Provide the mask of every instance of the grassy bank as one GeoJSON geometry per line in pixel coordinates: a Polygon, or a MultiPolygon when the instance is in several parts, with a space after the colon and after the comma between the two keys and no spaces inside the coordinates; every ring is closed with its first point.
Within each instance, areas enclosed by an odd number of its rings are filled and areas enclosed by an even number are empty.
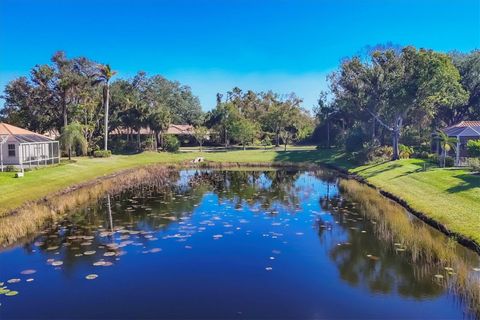
{"type": "Polygon", "coordinates": [[[413,208],[445,226],[450,230],[463,235],[480,243],[480,176],[472,174],[469,170],[463,169],[447,168],[443,169],[430,167],[425,161],[418,159],[409,159],[375,165],[369,165],[351,169],[351,171],[363,177],[372,184],[404,200],[413,208]]]}
{"type": "Polygon", "coordinates": [[[0,216],[11,210],[20,206],[26,201],[39,199],[49,194],[92,179],[126,169],[157,163],[179,163],[191,160],[200,156],[209,161],[220,162],[263,162],[267,163],[276,162],[309,162],[342,163],[346,165],[346,161],[341,161],[341,154],[331,150],[327,151],[317,151],[312,148],[308,149],[303,149],[290,151],[255,150],[220,152],[199,152],[162,153],[146,152],[135,155],[116,155],[109,158],[75,158],[75,162],[36,170],[26,173],[24,178],[19,179],[13,178],[14,173],[0,173],[0,216]]]}
{"type": "Polygon", "coordinates": [[[416,159],[403,160],[376,165],[363,166],[355,168],[345,159],[343,154],[334,150],[318,150],[302,147],[287,152],[270,150],[255,150],[199,153],[194,150],[174,154],[146,152],[138,155],[117,155],[107,159],[76,158],[75,162],[28,172],[23,179],[13,179],[13,173],[0,173],[0,216],[30,200],[37,200],[47,195],[86,181],[122,170],[157,163],[182,163],[202,155],[207,161],[220,162],[257,163],[290,162],[297,163],[304,162],[320,164],[325,163],[345,168],[363,177],[376,186],[403,199],[414,209],[421,212],[444,225],[448,228],[480,243],[480,176],[473,175],[468,170],[429,168],[424,172],[424,161],[416,159]]]}

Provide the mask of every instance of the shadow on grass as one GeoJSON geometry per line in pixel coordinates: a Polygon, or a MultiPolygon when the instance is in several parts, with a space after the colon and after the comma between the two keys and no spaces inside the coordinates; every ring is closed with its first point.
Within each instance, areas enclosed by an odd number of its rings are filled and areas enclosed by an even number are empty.
{"type": "Polygon", "coordinates": [[[457,185],[448,189],[447,188],[447,192],[452,193],[467,191],[474,188],[480,188],[480,176],[472,174],[462,174],[455,177],[462,181],[457,185]]]}
{"type": "MultiPolygon", "coordinates": [[[[380,168],[370,171],[366,173],[362,173],[361,176],[365,178],[370,178],[375,176],[384,172],[390,171],[395,169],[398,168],[402,167],[402,165],[396,163],[392,163],[382,168],[380,168]]],[[[371,167],[367,168],[370,169],[371,169],[371,167]]]]}
{"type": "Polygon", "coordinates": [[[347,160],[344,155],[338,152],[338,150],[333,149],[329,150],[304,150],[278,151],[274,159],[275,162],[304,162],[316,164],[327,164],[336,166],[348,169],[353,167],[352,163],[347,160]]]}

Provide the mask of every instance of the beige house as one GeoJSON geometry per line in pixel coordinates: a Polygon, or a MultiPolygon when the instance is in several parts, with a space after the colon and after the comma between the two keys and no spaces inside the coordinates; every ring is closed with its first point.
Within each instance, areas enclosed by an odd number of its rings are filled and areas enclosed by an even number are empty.
{"type": "Polygon", "coordinates": [[[40,134],[24,129],[5,123],[0,123],[0,166],[2,171],[4,170],[4,166],[9,165],[17,166],[22,169],[26,166],[35,166],[55,163],[59,163],[60,157],[59,142],[40,134]]]}

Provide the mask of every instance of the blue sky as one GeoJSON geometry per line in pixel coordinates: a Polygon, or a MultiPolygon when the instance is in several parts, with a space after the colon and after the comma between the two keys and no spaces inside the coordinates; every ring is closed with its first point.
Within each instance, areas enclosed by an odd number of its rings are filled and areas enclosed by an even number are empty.
{"type": "Polygon", "coordinates": [[[0,0],[0,91],[13,78],[26,74],[36,64],[48,63],[51,56],[56,50],[63,50],[70,56],[86,56],[99,62],[110,63],[121,77],[130,77],[140,69],[150,74],[158,73],[191,86],[194,93],[199,96],[204,110],[212,109],[216,92],[225,92],[236,85],[244,89],[263,90],[271,89],[280,93],[295,92],[304,99],[304,107],[312,108],[320,91],[326,88],[325,76],[337,67],[341,59],[362,51],[367,46],[389,43],[429,48],[441,51],[468,51],[480,47],[480,0],[361,0],[314,1],[248,0],[176,0],[164,1],[142,0],[129,1],[119,0],[0,0]]]}

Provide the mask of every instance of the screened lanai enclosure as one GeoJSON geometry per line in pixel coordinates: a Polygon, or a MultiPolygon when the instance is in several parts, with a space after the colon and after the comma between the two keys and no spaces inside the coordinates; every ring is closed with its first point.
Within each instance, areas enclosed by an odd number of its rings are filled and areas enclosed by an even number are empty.
{"type": "Polygon", "coordinates": [[[26,167],[30,167],[58,163],[60,162],[60,155],[59,142],[49,138],[43,135],[4,123],[0,123],[0,164],[2,172],[5,166],[15,166],[22,170],[26,167]]]}

